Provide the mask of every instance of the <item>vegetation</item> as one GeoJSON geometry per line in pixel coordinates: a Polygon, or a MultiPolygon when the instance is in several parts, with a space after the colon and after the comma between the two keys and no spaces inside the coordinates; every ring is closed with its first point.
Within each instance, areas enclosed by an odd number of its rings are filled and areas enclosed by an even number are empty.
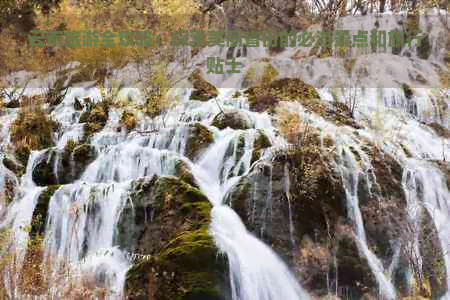
{"type": "Polygon", "coordinates": [[[126,129],[128,131],[132,130],[136,127],[137,123],[136,117],[135,116],[132,112],[126,111],[125,110],[122,114],[119,125],[119,128],[122,127],[126,129]]]}
{"type": "Polygon", "coordinates": [[[87,108],[87,109],[80,117],[79,123],[84,123],[84,134],[82,140],[84,142],[88,142],[92,135],[97,132],[104,128],[108,120],[108,116],[110,107],[110,103],[107,101],[101,101],[101,102],[94,104],[87,108]]]}
{"type": "Polygon", "coordinates": [[[45,111],[38,107],[22,107],[18,115],[11,127],[11,140],[18,158],[23,165],[27,165],[28,158],[32,150],[39,150],[50,147],[54,145],[54,135],[59,126],[58,123],[49,118],[45,111]]]}

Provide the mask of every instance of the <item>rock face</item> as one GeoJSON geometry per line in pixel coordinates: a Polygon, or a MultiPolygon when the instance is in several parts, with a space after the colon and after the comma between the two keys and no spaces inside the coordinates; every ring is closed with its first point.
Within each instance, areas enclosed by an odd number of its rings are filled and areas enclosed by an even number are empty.
{"type": "MultiPolygon", "coordinates": [[[[326,295],[330,286],[334,289],[337,284],[342,289],[339,296],[349,295],[358,298],[367,293],[376,295],[377,283],[366,259],[360,252],[352,233],[354,224],[347,217],[346,193],[342,179],[335,169],[336,154],[332,143],[326,143],[322,146],[318,135],[312,133],[301,147],[295,146],[275,152],[271,161],[258,161],[248,175],[244,176],[225,199],[241,217],[247,228],[270,245],[297,273],[303,285],[320,296],[326,295]],[[339,275],[335,278],[336,270],[339,275]]],[[[387,261],[391,259],[394,251],[390,241],[400,238],[399,228],[403,228],[399,220],[405,220],[405,196],[401,187],[402,169],[398,163],[386,154],[382,156],[376,149],[368,147],[374,169],[372,181],[377,183],[370,186],[370,192],[366,181],[361,180],[358,189],[360,205],[369,245],[378,256],[387,261]]],[[[408,263],[406,254],[402,253],[401,260],[408,263]]],[[[440,287],[437,279],[434,284],[440,287]]]]}
{"type": "Polygon", "coordinates": [[[248,95],[250,104],[250,109],[256,111],[260,112],[268,110],[272,111],[279,101],[298,101],[303,104],[308,103],[314,103],[311,99],[318,99],[319,95],[314,87],[306,84],[300,79],[296,78],[285,78],[283,79],[267,82],[257,86],[249,88],[244,93],[248,95]]]}
{"type": "Polygon", "coordinates": [[[229,110],[222,113],[217,114],[214,118],[211,125],[216,127],[222,130],[228,127],[235,129],[239,129],[243,130],[252,128],[252,125],[248,117],[243,113],[237,110],[229,110]]]}
{"type": "Polygon", "coordinates": [[[175,177],[162,177],[155,176],[139,179],[133,183],[129,196],[134,206],[134,210],[129,206],[124,209],[119,221],[118,231],[116,235],[117,242],[124,248],[145,255],[151,255],[152,259],[138,263],[128,271],[125,285],[127,299],[225,299],[223,293],[225,286],[225,259],[219,256],[217,249],[209,233],[210,213],[211,205],[207,198],[197,189],[175,177]]]}
{"type": "Polygon", "coordinates": [[[80,123],[84,123],[84,130],[83,141],[88,142],[92,135],[97,132],[104,128],[108,120],[109,104],[106,100],[102,102],[88,105],[86,111],[81,114],[79,121],[80,123]]]}
{"type": "Polygon", "coordinates": [[[199,155],[201,151],[208,147],[214,140],[212,132],[207,128],[199,123],[193,123],[195,124],[190,124],[189,129],[189,135],[186,146],[186,156],[192,160],[198,155],[199,155]]]}
{"type": "Polygon", "coordinates": [[[218,96],[218,93],[217,88],[202,78],[200,70],[196,70],[190,75],[189,79],[192,83],[194,87],[194,89],[190,97],[191,100],[206,101],[210,99],[218,96]]]}
{"type": "Polygon", "coordinates": [[[73,142],[69,142],[64,150],[52,149],[47,150],[40,161],[33,170],[32,175],[33,181],[39,186],[45,186],[55,184],[66,184],[71,183],[80,178],[86,167],[97,158],[97,150],[93,146],[85,144],[79,145],[73,142]]]}

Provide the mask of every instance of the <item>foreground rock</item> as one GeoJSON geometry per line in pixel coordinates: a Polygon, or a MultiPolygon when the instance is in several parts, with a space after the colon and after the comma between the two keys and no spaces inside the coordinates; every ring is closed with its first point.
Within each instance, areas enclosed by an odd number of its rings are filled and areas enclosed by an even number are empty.
{"type": "Polygon", "coordinates": [[[131,206],[125,208],[119,220],[119,231],[116,237],[118,244],[129,251],[145,255],[150,255],[152,259],[139,262],[128,271],[125,287],[127,299],[225,299],[223,292],[226,288],[225,267],[225,260],[220,256],[209,232],[210,215],[211,205],[207,198],[196,188],[175,177],[162,177],[154,176],[150,178],[146,177],[134,182],[129,195],[135,208],[133,213],[131,206]]]}

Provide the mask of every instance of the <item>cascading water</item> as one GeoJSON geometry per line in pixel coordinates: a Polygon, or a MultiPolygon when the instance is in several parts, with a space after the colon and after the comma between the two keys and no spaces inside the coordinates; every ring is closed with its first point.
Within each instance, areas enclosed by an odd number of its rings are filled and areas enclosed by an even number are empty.
{"type": "MultiPolygon", "coordinates": [[[[131,263],[115,244],[114,237],[119,215],[127,203],[126,194],[133,180],[152,175],[176,175],[179,161],[188,166],[201,189],[213,204],[211,231],[219,247],[228,257],[233,300],[309,299],[309,295],[303,290],[282,260],[266,245],[248,232],[238,215],[229,207],[222,203],[226,194],[251,168],[252,152],[257,131],[262,130],[270,139],[274,148],[287,145],[285,141],[278,137],[267,113],[250,112],[245,97],[231,99],[235,89],[222,89],[218,97],[207,102],[189,101],[189,89],[184,89],[181,103],[161,116],[151,120],[141,118],[136,130],[126,134],[116,132],[115,128],[120,110],[111,110],[106,128],[93,136],[91,142],[99,152],[98,157],[89,165],[80,179],[60,187],[50,198],[46,228],[46,256],[56,255],[68,261],[82,274],[91,273],[101,285],[109,287],[111,299],[121,298],[125,274],[131,263]],[[215,141],[199,156],[192,160],[186,157],[188,125],[197,121],[213,133],[215,141]],[[223,110],[232,108],[239,111],[253,128],[244,130],[218,129],[210,125],[213,118],[223,110]],[[114,256],[98,255],[98,250],[111,249],[114,256]]],[[[417,73],[434,85],[438,79],[431,63],[418,59],[413,52],[410,58],[390,54],[370,53],[360,57],[354,69],[365,69],[369,83],[365,89],[351,87],[338,90],[330,88],[339,80],[332,76],[341,66],[333,61],[313,59],[303,62],[290,58],[294,54],[292,48],[272,59],[272,63],[280,72],[279,77],[300,76],[307,82],[320,87],[319,92],[323,101],[333,102],[337,97],[344,103],[353,93],[359,102],[353,114],[357,121],[366,125],[366,129],[354,129],[347,126],[338,126],[314,113],[309,112],[300,103],[285,103],[281,105],[333,138],[338,155],[335,167],[340,171],[346,195],[348,216],[354,224],[354,236],[360,256],[366,258],[378,285],[380,299],[394,299],[398,297],[392,277],[398,267],[402,247],[412,248],[413,259],[407,272],[422,274],[423,257],[419,250],[419,221],[424,210],[428,211],[438,231],[447,277],[447,286],[450,286],[449,188],[444,175],[431,161],[444,160],[450,148],[447,138],[440,138],[422,123],[433,121],[445,127],[449,125],[448,118],[442,118],[434,95],[427,89],[415,89],[415,96],[406,95],[398,81],[391,89],[372,88],[384,82],[400,80],[412,85],[417,73]],[[402,186],[407,202],[407,223],[411,224],[411,239],[404,244],[397,242],[390,262],[386,268],[369,246],[358,193],[358,183],[363,177],[369,186],[378,184],[371,171],[373,167],[361,144],[364,138],[395,158],[404,169],[402,186]],[[390,59],[392,64],[380,67],[380,63],[390,59]]],[[[37,201],[44,189],[33,184],[32,173],[37,164],[46,157],[43,150],[32,153],[15,200],[2,223],[15,229],[15,245],[24,259],[28,235],[20,229],[30,224],[37,201]]],[[[63,148],[70,138],[80,139],[83,127],[77,124],[80,114],[72,108],[73,97],[89,97],[95,101],[100,99],[99,89],[70,89],[63,102],[53,110],[52,116],[62,123],[64,132],[56,141],[57,148],[63,148]]],[[[243,74],[232,76],[225,75],[214,78],[216,85],[236,85],[243,80],[243,74]]],[[[5,126],[1,128],[2,148],[9,141],[7,132],[16,111],[0,117],[5,126]]],[[[271,222],[271,177],[266,184],[264,222],[271,222]]],[[[203,62],[207,56],[224,56],[226,51],[211,48],[204,51],[191,64],[203,62]]],[[[440,39],[439,33],[434,30],[430,34],[430,42],[433,46],[431,57],[437,60],[443,55],[435,51],[440,39]]],[[[290,177],[285,169],[283,188],[287,198],[291,219],[290,177]]],[[[259,49],[247,49],[252,59],[264,58],[265,52],[259,49]]],[[[368,18],[363,30],[370,30],[375,18],[368,18]]],[[[294,225],[289,219],[291,241],[294,245],[294,225]]],[[[59,164],[55,163],[53,173],[59,174],[59,164]]],[[[381,26],[397,26],[395,21],[381,26]]],[[[62,158],[56,151],[56,163],[62,158]]],[[[441,299],[450,299],[449,291],[441,299]]],[[[271,155],[263,155],[261,160],[269,159],[271,155]]],[[[350,19],[341,26],[351,25],[350,19]]],[[[244,69],[251,64],[246,59],[244,69]]],[[[411,288],[415,284],[410,280],[408,284],[411,288]]],[[[448,104],[448,94],[443,98],[448,104]]],[[[56,260],[56,271],[60,262],[56,260]]]]}
{"type": "MultiPolygon", "coordinates": [[[[187,137],[187,123],[173,121],[173,129],[161,127],[161,124],[152,124],[161,131],[144,136],[134,133],[123,139],[108,126],[101,132],[94,136],[92,143],[99,151],[98,158],[89,165],[80,179],[71,184],[62,185],[50,198],[47,215],[46,235],[46,255],[58,257],[70,262],[75,274],[92,273],[100,285],[109,287],[111,300],[121,296],[125,273],[131,264],[125,257],[123,252],[114,246],[114,234],[120,212],[126,204],[126,193],[132,180],[151,175],[175,175],[177,162],[184,161],[191,169],[201,188],[213,203],[211,230],[221,250],[226,253],[230,262],[230,271],[233,299],[272,300],[281,297],[288,299],[309,299],[283,262],[270,248],[248,232],[235,212],[221,203],[226,192],[237,180],[249,170],[254,139],[258,130],[269,130],[268,134],[276,141],[271,126],[242,131],[229,129],[221,131],[209,126],[211,119],[217,111],[217,107],[213,100],[201,107],[186,98],[179,106],[184,106],[186,113],[181,119],[193,114],[197,115],[196,120],[201,122],[214,132],[216,142],[210,146],[199,160],[192,162],[184,156],[187,137]],[[117,254],[113,257],[98,254],[100,250],[110,249],[117,254]]],[[[53,167],[54,173],[58,174],[57,165],[62,156],[54,153],[45,158],[42,151],[32,154],[25,176],[27,184],[34,187],[33,192],[29,192],[9,210],[14,222],[26,225],[31,222],[31,212],[30,207],[34,207],[43,187],[35,187],[31,177],[34,168],[39,161],[46,159],[49,163],[51,155],[57,155],[53,167]],[[27,206],[29,215],[21,213],[27,206]]],[[[271,123],[258,115],[242,110],[255,125],[266,126],[271,123]]],[[[68,116],[58,116],[69,132],[75,127],[70,125],[73,119],[68,116]]],[[[61,260],[55,260],[55,274],[59,269],[61,260]]],[[[69,109],[59,109],[58,112],[71,113],[69,109]]],[[[16,240],[26,241],[26,234],[16,240]]],[[[88,95],[95,99],[95,90],[88,95]]],[[[166,120],[166,125],[171,122],[169,116],[166,120]]],[[[68,136],[64,135],[60,138],[66,140],[68,136]]],[[[143,123],[141,128],[145,128],[147,123],[143,123]]],[[[74,97],[76,91],[69,94],[74,97]]],[[[228,104],[223,108],[232,108],[228,104]]],[[[67,96],[65,101],[72,101],[67,96]]],[[[180,108],[174,108],[175,113],[180,108]]],[[[76,137],[80,135],[70,134],[76,137]]]]}

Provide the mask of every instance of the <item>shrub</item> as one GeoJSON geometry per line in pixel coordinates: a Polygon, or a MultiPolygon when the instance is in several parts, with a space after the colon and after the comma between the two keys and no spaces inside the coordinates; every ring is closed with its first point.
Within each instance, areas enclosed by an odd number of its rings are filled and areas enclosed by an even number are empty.
{"type": "Polygon", "coordinates": [[[14,147],[16,154],[21,162],[25,165],[27,164],[28,158],[32,150],[39,150],[54,146],[54,133],[59,128],[59,124],[50,118],[48,116],[40,107],[22,107],[17,117],[12,124],[11,129],[11,141],[14,147]]]}
{"type": "Polygon", "coordinates": [[[132,112],[126,111],[122,113],[122,114],[120,122],[120,126],[126,128],[129,132],[129,130],[133,130],[136,126],[137,125],[137,121],[135,116],[132,112]]]}

